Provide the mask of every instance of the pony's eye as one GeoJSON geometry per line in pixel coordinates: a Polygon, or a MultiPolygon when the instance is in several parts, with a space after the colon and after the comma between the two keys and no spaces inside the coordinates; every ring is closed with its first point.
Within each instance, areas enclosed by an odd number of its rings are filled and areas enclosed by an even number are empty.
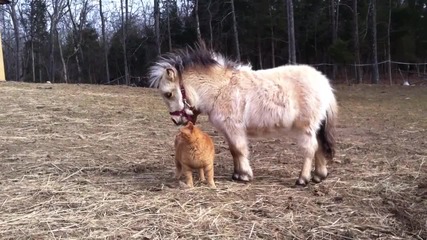
{"type": "Polygon", "coordinates": [[[168,99],[172,97],[172,93],[170,92],[168,92],[163,95],[168,99]]]}

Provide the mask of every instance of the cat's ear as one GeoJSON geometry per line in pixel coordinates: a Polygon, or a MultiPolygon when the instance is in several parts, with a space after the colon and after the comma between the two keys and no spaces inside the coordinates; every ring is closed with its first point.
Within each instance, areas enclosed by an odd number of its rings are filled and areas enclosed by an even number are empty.
{"type": "Polygon", "coordinates": [[[193,123],[190,121],[187,123],[187,128],[191,131],[193,131],[194,127],[193,123]]]}

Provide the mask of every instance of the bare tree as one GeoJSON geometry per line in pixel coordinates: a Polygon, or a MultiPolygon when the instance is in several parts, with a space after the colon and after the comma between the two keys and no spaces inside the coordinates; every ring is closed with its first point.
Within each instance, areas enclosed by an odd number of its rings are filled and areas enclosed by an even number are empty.
{"type": "Polygon", "coordinates": [[[331,12],[332,34],[332,43],[335,43],[337,39],[337,20],[336,13],[337,9],[337,5],[336,1],[338,0],[331,0],[331,12]]]}
{"type": "Polygon", "coordinates": [[[207,9],[209,17],[209,32],[210,42],[209,42],[211,50],[213,47],[213,34],[212,21],[212,17],[211,6],[212,2],[213,1],[209,0],[208,3],[207,9]]]}
{"type": "Polygon", "coordinates": [[[391,0],[389,0],[389,4],[388,19],[387,37],[387,50],[388,64],[388,68],[389,82],[391,86],[392,84],[392,74],[391,57],[391,44],[390,40],[391,22],[391,11],[392,5],[391,0]]]}
{"type": "MultiPolygon", "coordinates": [[[[263,69],[263,58],[262,49],[261,28],[262,28],[261,24],[257,24],[256,26],[257,44],[258,60],[260,69],[263,69]]],[[[260,16],[259,11],[255,11],[255,20],[256,22],[260,22],[260,16]]]]}
{"type": "Polygon", "coordinates": [[[274,28],[274,20],[271,11],[271,7],[269,7],[269,14],[270,20],[271,40],[271,51],[272,55],[271,57],[272,63],[272,67],[275,67],[276,63],[275,65],[275,45],[274,28]]]}
{"type": "Polygon", "coordinates": [[[60,37],[58,29],[56,32],[57,36],[59,51],[61,59],[61,61],[63,69],[63,78],[65,83],[68,83],[68,76],[67,65],[65,61],[64,55],[63,53],[62,44],[60,40],[60,37]]]}
{"type": "Polygon", "coordinates": [[[377,9],[376,8],[376,0],[371,0],[371,9],[372,7],[371,16],[371,24],[372,40],[373,64],[372,83],[374,84],[378,84],[379,82],[379,74],[378,65],[377,46],[377,32],[376,13],[377,9]]]}
{"type": "MultiPolygon", "coordinates": [[[[35,41],[31,40],[31,61],[32,75],[32,79],[34,83],[35,81],[35,57],[34,46],[34,42],[35,41]]],[[[41,81],[41,79],[38,80],[41,81]]]]}
{"type": "Polygon", "coordinates": [[[127,39],[127,35],[128,17],[128,0],[125,0],[125,6],[123,6],[123,0],[121,0],[121,10],[122,30],[122,42],[123,52],[125,76],[125,81],[126,85],[130,85],[128,68],[127,55],[127,48],[126,43],[127,39]],[[125,11],[124,9],[125,7],[125,11]]]}
{"type": "Polygon", "coordinates": [[[241,60],[240,51],[239,40],[237,26],[236,15],[235,13],[234,0],[231,0],[232,15],[233,21],[234,41],[235,40],[236,57],[239,62],[241,60]]]}
{"type": "Polygon", "coordinates": [[[287,0],[287,4],[288,32],[288,43],[289,59],[289,63],[292,64],[296,64],[296,53],[295,40],[294,21],[293,4],[293,0],[287,0]]]}
{"type": "MultiPolygon", "coordinates": [[[[30,54],[31,67],[32,77],[32,81],[35,82],[35,58],[34,45],[33,41],[34,41],[35,30],[33,26],[31,21],[27,21],[30,17],[30,12],[27,19],[24,15],[26,15],[22,9],[18,7],[19,16],[20,16],[21,23],[22,29],[23,27],[25,41],[31,42],[30,43],[30,50],[29,48],[30,54]]],[[[26,69],[26,65],[28,60],[23,62],[23,69],[26,69]]],[[[31,11],[32,10],[28,11],[31,12],[31,11]]]]}
{"type": "Polygon", "coordinates": [[[159,0],[154,0],[154,8],[155,26],[156,43],[157,47],[157,54],[159,55],[161,54],[161,50],[160,33],[160,15],[159,0]]]}
{"type": "MultiPolygon", "coordinates": [[[[338,30],[337,25],[338,27],[337,21],[338,17],[337,16],[337,11],[338,7],[336,6],[340,3],[337,4],[336,0],[331,0],[331,12],[332,38],[332,44],[335,44],[337,40],[338,36],[338,30]]],[[[337,70],[337,67],[335,63],[333,65],[333,71],[332,75],[334,79],[335,78],[337,70]]]]}
{"type": "Polygon", "coordinates": [[[103,45],[104,51],[105,64],[106,76],[106,80],[109,81],[110,79],[109,63],[108,58],[108,45],[106,39],[105,21],[104,14],[102,7],[102,0],[99,0],[99,12],[101,20],[102,36],[103,45]]]}
{"type": "Polygon", "coordinates": [[[82,5],[80,10],[78,20],[73,14],[73,12],[71,8],[70,0],[67,0],[68,11],[70,16],[70,18],[73,28],[72,40],[74,47],[74,55],[76,62],[78,73],[78,82],[81,83],[83,74],[82,67],[82,63],[83,57],[80,58],[79,53],[80,55],[82,54],[81,49],[81,47],[83,39],[83,29],[87,21],[87,17],[89,10],[89,4],[88,0],[82,0],[82,5]]]}
{"type": "Polygon", "coordinates": [[[49,61],[50,65],[49,78],[51,82],[55,82],[55,60],[54,55],[55,45],[57,42],[56,40],[57,26],[60,20],[66,13],[67,1],[65,0],[52,0],[52,7],[51,5],[52,12],[48,12],[48,15],[50,19],[50,52],[49,61]]]}
{"type": "MultiPolygon", "coordinates": [[[[166,1],[166,5],[167,19],[167,25],[168,37],[168,41],[169,51],[173,50],[172,49],[172,39],[171,35],[170,20],[170,1],[166,1]]],[[[196,11],[196,15],[197,17],[197,13],[196,11]]]]}
{"type": "Polygon", "coordinates": [[[195,0],[195,8],[196,22],[196,26],[197,36],[198,40],[201,40],[202,39],[201,34],[200,28],[199,13],[198,14],[199,6],[199,1],[197,0],[195,0]]]}
{"type": "Polygon", "coordinates": [[[16,8],[18,1],[16,0],[9,4],[9,13],[12,21],[14,32],[15,47],[14,51],[15,59],[15,80],[20,81],[21,71],[22,64],[21,66],[20,44],[20,40],[19,25],[18,16],[16,8]]]}
{"type": "Polygon", "coordinates": [[[358,15],[358,2],[357,0],[353,0],[353,39],[355,55],[355,61],[356,83],[361,83],[362,81],[362,70],[360,66],[358,66],[360,63],[360,51],[359,34],[358,15]]]}

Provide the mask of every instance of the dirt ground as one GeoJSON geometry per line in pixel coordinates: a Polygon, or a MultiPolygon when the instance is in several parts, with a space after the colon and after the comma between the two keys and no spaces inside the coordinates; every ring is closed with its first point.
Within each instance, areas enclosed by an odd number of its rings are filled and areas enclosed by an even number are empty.
{"type": "Polygon", "coordinates": [[[427,86],[335,86],[340,107],[337,157],[329,166],[330,175],[323,183],[295,189],[294,184],[302,165],[301,155],[291,138],[251,140],[251,158],[255,179],[248,184],[231,181],[233,166],[230,154],[222,136],[215,131],[204,117],[199,119],[200,126],[214,138],[216,148],[215,179],[218,189],[212,190],[199,182],[194,189],[180,189],[174,179],[173,142],[177,129],[169,118],[167,110],[154,90],[139,88],[112,86],[25,84],[7,82],[0,85],[0,239],[178,239],[427,239],[427,86]]]}

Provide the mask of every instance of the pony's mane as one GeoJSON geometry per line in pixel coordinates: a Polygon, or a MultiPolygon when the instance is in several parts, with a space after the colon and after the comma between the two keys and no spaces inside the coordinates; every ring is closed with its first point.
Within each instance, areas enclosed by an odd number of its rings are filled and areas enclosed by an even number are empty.
{"type": "Polygon", "coordinates": [[[164,54],[158,58],[154,64],[150,67],[148,77],[150,87],[158,88],[161,79],[162,79],[165,69],[170,68],[175,68],[177,72],[179,77],[181,78],[183,72],[187,70],[192,67],[196,66],[208,68],[217,65],[230,69],[250,69],[252,68],[250,64],[243,64],[239,62],[231,60],[218,53],[215,52],[207,48],[205,44],[199,43],[193,48],[188,46],[184,49],[175,50],[175,51],[164,54]]]}

